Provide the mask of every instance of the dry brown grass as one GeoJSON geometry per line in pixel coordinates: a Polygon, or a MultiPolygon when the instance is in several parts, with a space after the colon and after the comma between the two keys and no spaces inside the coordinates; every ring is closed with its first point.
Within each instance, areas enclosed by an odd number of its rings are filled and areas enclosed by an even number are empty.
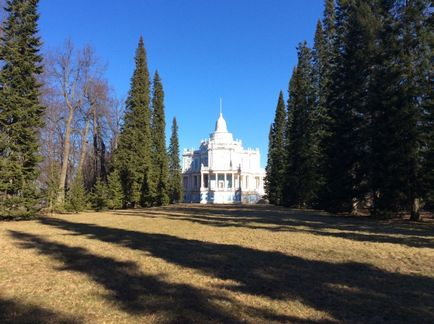
{"type": "Polygon", "coordinates": [[[203,322],[408,322],[434,322],[434,228],[432,224],[414,224],[406,222],[382,222],[366,219],[330,216],[314,212],[304,212],[267,206],[214,206],[181,205],[164,208],[51,216],[32,221],[0,223],[0,322],[62,323],[101,322],[132,323],[203,322]]]}

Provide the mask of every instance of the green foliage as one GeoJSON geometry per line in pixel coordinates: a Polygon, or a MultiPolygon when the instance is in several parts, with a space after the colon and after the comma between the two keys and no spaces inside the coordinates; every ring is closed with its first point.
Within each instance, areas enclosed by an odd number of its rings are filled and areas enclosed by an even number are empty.
{"type": "Polygon", "coordinates": [[[182,193],[182,174],[180,162],[180,158],[178,134],[178,128],[176,119],[174,116],[172,124],[170,142],[168,149],[169,180],[169,197],[170,203],[177,203],[182,201],[183,194],[182,193]]]}
{"type": "Polygon", "coordinates": [[[124,122],[119,139],[119,144],[115,156],[116,163],[115,167],[118,171],[122,180],[123,194],[123,202],[125,207],[135,207],[139,204],[143,206],[152,206],[154,202],[156,193],[156,186],[153,168],[153,164],[151,160],[152,148],[150,101],[150,85],[146,54],[142,36],[140,38],[135,58],[135,69],[132,77],[130,90],[126,103],[126,110],[124,118],[124,122]]]}
{"type": "Polygon", "coordinates": [[[118,170],[115,170],[108,175],[107,192],[108,190],[107,199],[107,207],[111,209],[118,209],[122,208],[122,202],[123,194],[121,181],[118,170]]]}
{"type": "Polygon", "coordinates": [[[291,124],[288,130],[289,142],[286,169],[286,182],[283,193],[283,203],[286,205],[304,207],[311,206],[317,197],[319,187],[318,164],[318,140],[316,130],[316,104],[313,67],[312,62],[312,53],[305,42],[298,47],[298,64],[291,79],[289,93],[288,107],[291,117],[291,124]]]}
{"type": "Polygon", "coordinates": [[[365,199],[368,192],[367,182],[369,169],[368,160],[369,144],[368,129],[369,123],[368,94],[369,82],[371,78],[376,30],[378,29],[378,23],[368,4],[357,1],[342,1],[336,15],[337,36],[335,42],[337,57],[333,68],[332,75],[333,82],[330,87],[328,100],[330,120],[330,137],[327,144],[328,169],[327,174],[326,209],[337,212],[356,212],[357,204],[365,199]]]}
{"type": "Polygon", "coordinates": [[[88,204],[87,197],[84,185],[83,177],[81,173],[79,173],[75,177],[67,194],[65,205],[65,210],[75,212],[80,212],[86,209],[88,204]]]}
{"type": "Polygon", "coordinates": [[[11,0],[7,2],[5,9],[8,16],[2,27],[2,36],[0,42],[0,59],[1,63],[0,80],[0,156],[1,163],[0,174],[0,207],[4,214],[17,213],[24,215],[30,215],[35,212],[38,199],[35,181],[38,175],[37,167],[40,160],[38,137],[38,129],[42,126],[44,108],[39,101],[39,93],[40,85],[36,77],[42,73],[42,58],[40,54],[41,41],[37,35],[37,24],[38,18],[37,7],[38,1],[11,0]]]}
{"type": "MultiPolygon", "coordinates": [[[[320,207],[335,212],[356,212],[360,208],[370,208],[371,214],[383,217],[396,216],[403,212],[411,212],[411,219],[419,219],[419,202],[424,200],[426,208],[432,208],[434,196],[434,163],[433,144],[434,138],[432,68],[432,48],[434,41],[432,11],[428,0],[405,1],[345,0],[336,1],[326,0],[323,24],[317,23],[313,53],[304,45],[299,47],[299,60],[290,82],[285,143],[286,149],[286,184],[283,189],[283,203],[287,205],[320,207]]],[[[270,132],[270,148],[273,138],[273,128],[270,132]]],[[[272,165],[269,158],[267,173],[272,165]]]]}
{"type": "Polygon", "coordinates": [[[98,179],[94,186],[93,191],[91,196],[92,200],[92,206],[95,210],[100,211],[105,209],[108,208],[109,202],[109,191],[107,186],[106,183],[98,179]]]}
{"type": "Polygon", "coordinates": [[[154,76],[153,82],[152,111],[152,124],[153,146],[153,160],[154,166],[153,166],[156,185],[156,189],[155,204],[159,206],[169,204],[168,187],[168,159],[166,147],[165,125],[164,100],[164,93],[162,84],[157,70],[154,76]]]}
{"type": "Polygon", "coordinates": [[[269,142],[268,157],[266,169],[265,188],[269,202],[278,205],[282,203],[282,193],[285,177],[284,178],[286,158],[285,145],[285,129],[287,120],[286,113],[286,107],[285,105],[282,91],[280,91],[273,124],[270,129],[269,142]]]}
{"type": "Polygon", "coordinates": [[[45,189],[44,196],[46,200],[46,207],[50,210],[56,210],[60,207],[56,205],[58,193],[59,183],[60,172],[59,167],[55,165],[51,165],[49,168],[49,172],[47,175],[47,179],[45,183],[46,188],[45,189]]]}

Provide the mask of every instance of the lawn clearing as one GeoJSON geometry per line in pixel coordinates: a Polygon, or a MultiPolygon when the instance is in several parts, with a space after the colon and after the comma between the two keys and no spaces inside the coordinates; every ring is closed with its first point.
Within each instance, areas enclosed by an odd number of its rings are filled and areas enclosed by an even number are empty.
{"type": "Polygon", "coordinates": [[[434,322],[434,227],[432,223],[416,224],[399,221],[381,222],[368,219],[330,216],[316,212],[292,210],[262,205],[250,206],[214,206],[181,205],[162,208],[51,216],[28,222],[0,222],[0,322],[60,322],[64,323],[99,322],[140,322],[144,323],[201,322],[434,322]]]}

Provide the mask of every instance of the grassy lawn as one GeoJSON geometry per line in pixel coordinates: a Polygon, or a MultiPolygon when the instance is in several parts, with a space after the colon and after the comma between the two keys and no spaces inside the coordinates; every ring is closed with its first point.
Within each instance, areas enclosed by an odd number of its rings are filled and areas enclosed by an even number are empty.
{"type": "Polygon", "coordinates": [[[53,216],[27,222],[0,222],[0,322],[60,323],[103,322],[159,323],[176,322],[296,322],[300,323],[325,322],[402,322],[411,323],[434,322],[434,223],[414,224],[403,222],[380,222],[367,219],[331,216],[265,206],[213,206],[181,205],[162,208],[53,216]]]}

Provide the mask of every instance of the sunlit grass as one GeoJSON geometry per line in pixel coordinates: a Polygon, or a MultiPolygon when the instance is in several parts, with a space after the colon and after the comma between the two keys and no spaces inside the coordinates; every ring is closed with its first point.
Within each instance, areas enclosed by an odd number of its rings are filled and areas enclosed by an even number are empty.
{"type": "Polygon", "coordinates": [[[434,228],[432,224],[412,224],[400,221],[386,222],[331,216],[315,212],[304,212],[267,206],[215,206],[182,205],[162,208],[52,216],[33,221],[0,223],[0,322],[191,322],[390,322],[434,322],[434,228]]]}

